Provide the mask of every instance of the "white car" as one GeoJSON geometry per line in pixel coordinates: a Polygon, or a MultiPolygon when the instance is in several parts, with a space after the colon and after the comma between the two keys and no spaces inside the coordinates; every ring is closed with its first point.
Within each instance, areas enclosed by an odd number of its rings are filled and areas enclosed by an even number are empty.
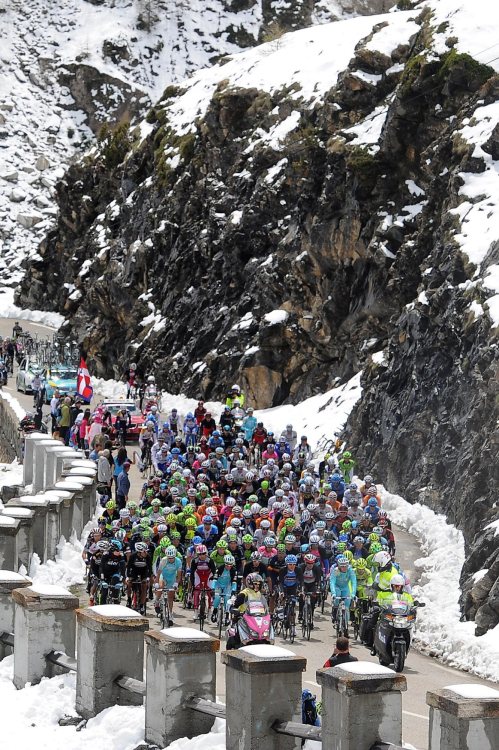
{"type": "Polygon", "coordinates": [[[32,384],[35,374],[43,375],[43,367],[35,360],[29,357],[25,357],[21,360],[16,377],[16,387],[18,391],[23,391],[24,393],[33,392],[32,384]]]}

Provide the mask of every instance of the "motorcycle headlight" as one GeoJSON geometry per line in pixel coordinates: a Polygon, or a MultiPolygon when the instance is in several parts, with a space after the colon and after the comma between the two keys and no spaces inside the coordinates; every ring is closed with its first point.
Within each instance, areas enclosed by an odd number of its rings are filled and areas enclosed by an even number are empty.
{"type": "Polygon", "coordinates": [[[254,638],[258,638],[259,637],[259,633],[251,629],[249,631],[251,636],[254,638]]]}
{"type": "Polygon", "coordinates": [[[393,623],[392,623],[395,628],[405,628],[410,627],[411,623],[410,624],[405,616],[395,616],[393,619],[393,623]]]}
{"type": "Polygon", "coordinates": [[[269,630],[265,630],[263,633],[264,638],[265,637],[268,637],[269,633],[269,630]]]}

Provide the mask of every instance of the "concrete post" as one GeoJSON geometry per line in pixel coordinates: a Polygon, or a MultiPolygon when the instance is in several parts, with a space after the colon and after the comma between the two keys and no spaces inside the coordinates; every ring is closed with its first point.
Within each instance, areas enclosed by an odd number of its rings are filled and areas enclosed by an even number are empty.
{"type": "Polygon", "coordinates": [[[50,448],[59,448],[63,447],[59,441],[51,439],[49,440],[35,441],[33,449],[33,476],[32,483],[33,493],[36,493],[44,489],[45,474],[46,466],[46,451],[50,448]]]}
{"type": "Polygon", "coordinates": [[[0,569],[13,570],[17,570],[18,552],[18,541],[17,537],[20,524],[19,519],[13,518],[2,514],[0,517],[0,569]]]}
{"type": "Polygon", "coordinates": [[[479,684],[457,684],[435,691],[427,692],[426,701],[430,708],[429,750],[496,750],[499,746],[499,691],[479,684]]]}
{"type": "MultiPolygon", "coordinates": [[[[72,459],[69,463],[69,468],[76,468],[80,467],[92,470],[96,475],[97,471],[97,466],[95,462],[89,459],[81,458],[76,459],[72,459]]],[[[65,465],[69,462],[65,461],[65,465]]]]}
{"type": "Polygon", "coordinates": [[[14,590],[12,594],[15,604],[14,625],[15,639],[13,684],[19,689],[23,688],[27,682],[38,683],[44,675],[50,677],[57,673],[58,668],[46,661],[45,657],[51,650],[60,651],[71,657],[75,656],[75,640],[76,620],[74,611],[79,605],[79,599],[62,587],[45,584],[33,584],[29,587],[14,590]]]}
{"type": "Polygon", "coordinates": [[[45,467],[42,490],[43,488],[45,490],[53,486],[56,481],[58,481],[59,477],[57,473],[57,463],[58,459],[62,459],[76,455],[74,451],[69,447],[58,443],[53,446],[49,446],[45,448],[45,467]]]}
{"type": "Polygon", "coordinates": [[[291,750],[301,747],[301,740],[290,736],[279,735],[270,728],[275,720],[301,722],[302,673],[306,667],[306,658],[297,656],[287,649],[266,645],[244,647],[238,650],[223,652],[221,656],[226,668],[226,750],[291,750]]]}
{"type": "Polygon", "coordinates": [[[95,716],[104,709],[114,705],[141,705],[143,700],[142,695],[124,690],[114,682],[117,677],[124,676],[143,681],[144,641],[143,633],[149,626],[149,621],[133,610],[119,605],[100,605],[95,607],[77,610],[78,631],[77,660],[76,709],[80,715],[87,719],[95,716]]]}
{"type": "Polygon", "coordinates": [[[43,495],[51,500],[60,498],[62,502],[60,506],[60,536],[64,536],[65,540],[69,541],[72,531],[73,499],[74,493],[62,490],[48,490],[43,495]]]}
{"type": "Polygon", "coordinates": [[[32,526],[33,534],[33,552],[37,554],[40,558],[41,562],[47,561],[47,516],[49,499],[42,495],[24,495],[20,497],[12,498],[7,505],[6,508],[17,507],[22,507],[32,509],[35,513],[32,526]]]}
{"type": "Polygon", "coordinates": [[[96,493],[94,479],[84,475],[71,475],[63,471],[62,481],[74,481],[83,486],[82,497],[82,521],[83,527],[88,522],[93,515],[95,509],[96,493]]]}
{"type": "Polygon", "coordinates": [[[401,693],[407,689],[406,677],[378,664],[360,661],[348,663],[329,669],[321,669],[317,671],[317,679],[322,688],[322,735],[323,747],[338,750],[369,750],[374,743],[379,740],[397,745],[402,745],[402,698],[401,693]]]}
{"type": "MultiPolygon", "coordinates": [[[[5,632],[10,633],[14,633],[14,602],[12,598],[12,593],[13,589],[29,586],[31,584],[31,580],[20,574],[13,571],[2,569],[0,572],[0,633],[5,632]]],[[[0,660],[12,653],[13,649],[0,643],[0,660]]]]}
{"type": "Polygon", "coordinates": [[[47,555],[48,559],[54,559],[56,555],[57,549],[61,536],[61,522],[63,499],[62,497],[49,497],[47,506],[48,510],[47,515],[47,555]]]}
{"type": "Polygon", "coordinates": [[[67,451],[63,454],[57,456],[56,461],[55,471],[54,482],[59,481],[62,475],[64,468],[74,460],[78,460],[81,458],[81,454],[77,451],[68,447],[67,451]]]}
{"type": "Polygon", "coordinates": [[[145,740],[163,747],[182,737],[192,737],[209,732],[213,724],[213,718],[182,706],[189,697],[195,696],[216,701],[216,653],[220,647],[220,641],[196,629],[184,627],[173,627],[159,632],[150,630],[144,635],[147,646],[146,661],[146,699],[145,740]]]}
{"type": "Polygon", "coordinates": [[[32,484],[33,480],[34,454],[35,445],[43,442],[56,443],[56,441],[48,435],[43,433],[34,432],[26,436],[25,441],[25,448],[23,464],[23,483],[26,487],[32,484]]]}
{"type": "Polygon", "coordinates": [[[80,538],[84,527],[83,518],[83,485],[75,481],[67,479],[55,483],[54,489],[58,491],[61,490],[73,493],[71,524],[71,531],[70,536],[74,532],[79,540],[80,538]]]}
{"type": "Polygon", "coordinates": [[[23,564],[28,571],[30,566],[33,552],[33,526],[35,515],[35,511],[29,508],[6,506],[0,511],[1,515],[11,517],[19,520],[17,539],[17,564],[14,566],[16,570],[23,564]]]}

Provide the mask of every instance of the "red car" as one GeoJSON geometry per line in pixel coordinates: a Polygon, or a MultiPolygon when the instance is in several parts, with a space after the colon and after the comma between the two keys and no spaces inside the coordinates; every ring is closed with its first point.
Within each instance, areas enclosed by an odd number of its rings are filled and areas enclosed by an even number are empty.
{"type": "Polygon", "coordinates": [[[121,410],[126,409],[130,415],[132,424],[127,431],[127,439],[133,442],[138,441],[139,435],[144,422],[144,418],[134,401],[130,400],[117,401],[105,400],[102,404],[105,413],[107,410],[112,416],[112,428],[111,436],[114,440],[115,435],[114,422],[115,424],[116,414],[121,410]]]}

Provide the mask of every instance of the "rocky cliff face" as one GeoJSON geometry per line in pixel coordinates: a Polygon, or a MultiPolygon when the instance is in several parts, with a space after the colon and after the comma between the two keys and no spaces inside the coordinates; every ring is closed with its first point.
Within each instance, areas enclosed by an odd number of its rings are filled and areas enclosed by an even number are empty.
{"type": "Polygon", "coordinates": [[[425,12],[395,14],[369,22],[366,18],[283,37],[167,90],[140,128],[108,131],[98,148],[70,169],[57,188],[60,210],[58,226],[39,247],[40,258],[28,266],[18,299],[27,305],[64,311],[98,375],[115,376],[133,357],[168,389],[218,397],[229,382],[239,381],[257,407],[303,399],[363,370],[364,396],[348,422],[347,436],[359,459],[395,490],[446,513],[464,532],[472,553],[463,572],[463,606],[482,632],[498,620],[497,550],[484,526],[498,515],[495,503],[498,403],[497,323],[492,281],[499,259],[493,231],[486,235],[484,217],[495,216],[484,175],[492,180],[498,149],[494,115],[499,97],[499,80],[493,69],[458,51],[450,25],[425,12]],[[480,580],[471,574],[487,567],[480,580]]]}

